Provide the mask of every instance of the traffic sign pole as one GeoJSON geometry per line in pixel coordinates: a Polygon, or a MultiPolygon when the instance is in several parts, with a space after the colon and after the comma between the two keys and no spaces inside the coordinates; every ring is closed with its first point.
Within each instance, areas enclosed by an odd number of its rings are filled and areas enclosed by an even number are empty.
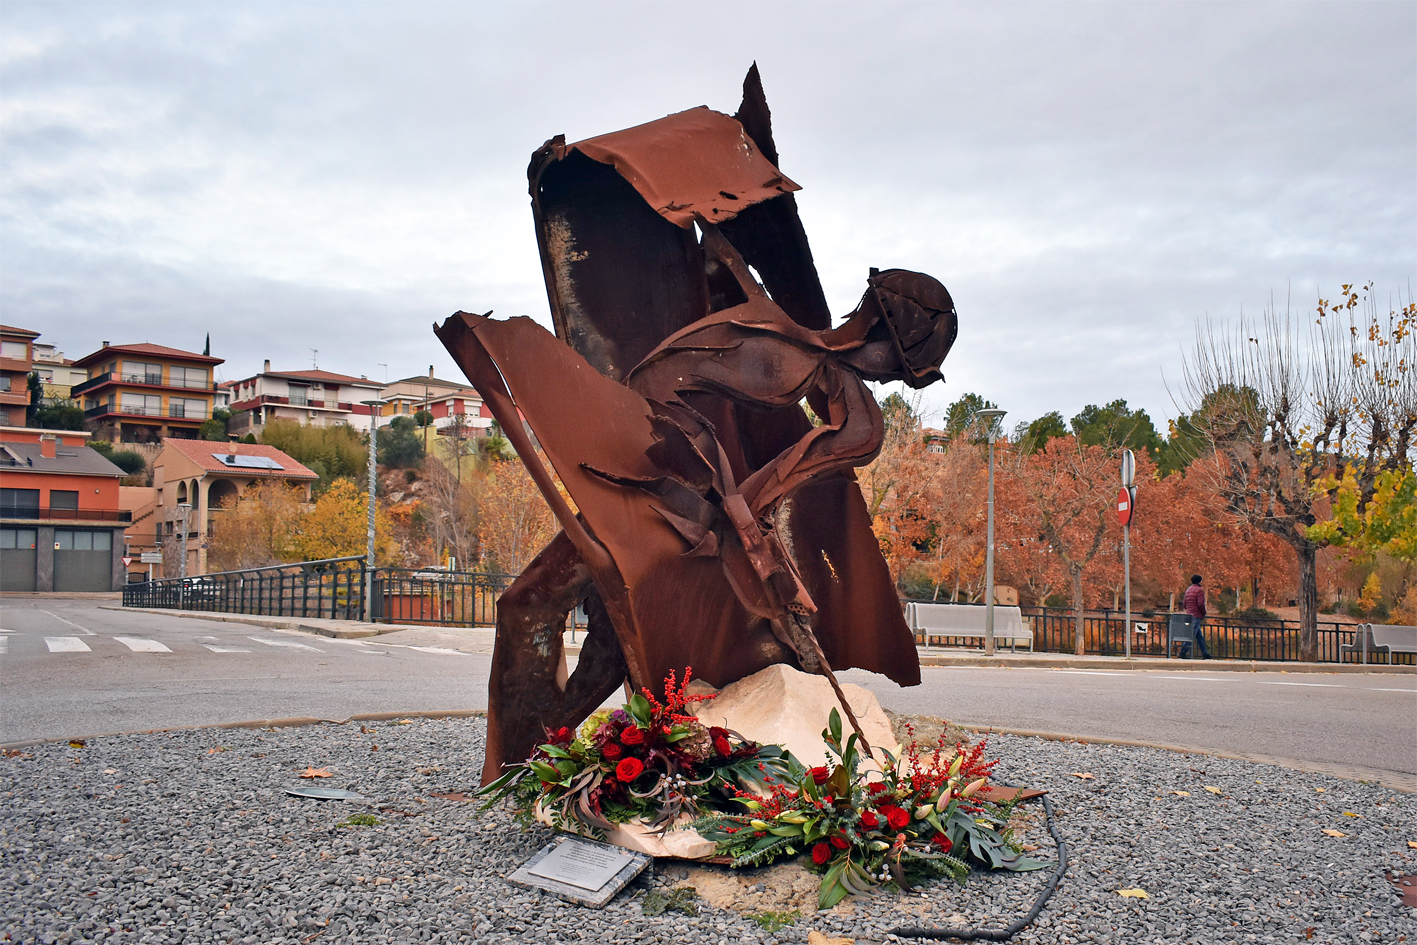
{"type": "Polygon", "coordinates": [[[1123,453],[1120,472],[1121,476],[1122,491],[1119,495],[1119,515],[1124,532],[1124,575],[1125,597],[1125,639],[1124,646],[1125,658],[1130,659],[1132,648],[1132,612],[1130,588],[1130,527],[1135,508],[1135,500],[1136,490],[1134,485],[1135,465],[1134,453],[1127,448],[1123,453]]]}

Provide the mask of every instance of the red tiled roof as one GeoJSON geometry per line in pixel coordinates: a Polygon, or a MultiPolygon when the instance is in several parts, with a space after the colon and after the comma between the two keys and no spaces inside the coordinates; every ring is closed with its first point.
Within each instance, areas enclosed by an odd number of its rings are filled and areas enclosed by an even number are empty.
{"type": "Polygon", "coordinates": [[[275,447],[261,444],[223,443],[217,441],[165,438],[163,446],[173,448],[208,472],[261,476],[305,480],[319,479],[317,474],[275,447]],[[227,455],[231,453],[241,456],[256,456],[268,458],[278,463],[284,468],[280,471],[255,468],[240,468],[229,466],[217,458],[215,454],[227,455]]]}
{"type": "Polygon", "coordinates": [[[161,345],[146,343],[114,345],[101,348],[75,361],[75,366],[85,366],[115,353],[147,355],[176,359],[196,361],[214,365],[224,363],[222,359],[161,345]]]}
{"type": "Polygon", "coordinates": [[[0,331],[9,334],[28,336],[32,338],[39,337],[41,333],[31,330],[12,326],[0,325],[0,331]]]}
{"type": "MultiPolygon", "coordinates": [[[[309,370],[307,371],[278,371],[262,372],[266,376],[272,376],[286,378],[295,378],[313,381],[332,382],[343,384],[362,384],[374,387],[383,386],[378,382],[364,378],[359,378],[343,375],[321,370],[309,370]]],[[[257,375],[235,383],[243,383],[261,375],[257,375]]]]}

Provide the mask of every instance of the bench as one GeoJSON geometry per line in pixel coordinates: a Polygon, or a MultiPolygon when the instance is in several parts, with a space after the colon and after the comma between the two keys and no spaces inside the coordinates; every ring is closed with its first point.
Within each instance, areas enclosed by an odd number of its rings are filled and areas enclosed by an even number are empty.
{"type": "MultiPolygon", "coordinates": [[[[930,641],[948,638],[985,639],[986,606],[979,605],[908,602],[906,609],[906,619],[919,644],[940,646],[930,641]]],[[[996,643],[1007,643],[1015,650],[1019,642],[1026,643],[1029,650],[1033,649],[1033,631],[1026,627],[1019,606],[994,606],[994,636],[996,643]]]]}
{"type": "Polygon", "coordinates": [[[1352,654],[1361,654],[1361,661],[1366,664],[1370,655],[1386,655],[1389,663],[1393,653],[1408,653],[1417,654],[1417,627],[1412,626],[1394,625],[1360,624],[1356,629],[1354,643],[1340,645],[1341,655],[1352,654]]]}

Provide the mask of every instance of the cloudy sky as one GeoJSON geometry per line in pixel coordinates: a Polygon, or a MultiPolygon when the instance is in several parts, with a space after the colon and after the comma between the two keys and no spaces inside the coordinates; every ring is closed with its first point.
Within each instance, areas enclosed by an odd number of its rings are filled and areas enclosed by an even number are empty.
{"type": "Polygon", "coordinates": [[[971,390],[999,403],[1014,421],[1123,398],[1161,419],[1177,413],[1166,388],[1199,317],[1229,318],[1290,296],[1299,310],[1343,282],[1375,281],[1384,293],[1410,292],[1417,245],[1417,4],[1404,3],[690,4],[400,3],[30,4],[12,0],[0,6],[0,320],[37,330],[73,358],[100,345],[145,340],[199,351],[208,331],[224,378],[309,366],[390,379],[427,371],[457,376],[429,326],[459,308],[549,319],[524,179],[529,153],[555,133],[574,141],[702,104],[732,113],[749,63],[760,63],[785,172],[805,188],[798,199],[834,312],[851,309],[870,266],[915,268],[938,276],[954,294],[962,327],[931,412],[971,390]]]}

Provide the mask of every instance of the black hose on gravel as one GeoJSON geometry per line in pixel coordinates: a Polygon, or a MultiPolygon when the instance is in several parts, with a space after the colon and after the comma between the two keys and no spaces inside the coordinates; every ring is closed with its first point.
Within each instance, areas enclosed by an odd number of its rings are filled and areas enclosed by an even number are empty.
{"type": "Polygon", "coordinates": [[[1066,870],[1067,860],[1065,843],[1058,834],[1053,818],[1053,811],[1049,795],[1042,796],[1048,829],[1056,844],[1058,853],[1058,863],[1056,869],[1028,912],[1024,917],[1003,929],[933,929],[909,927],[899,927],[889,930],[887,934],[907,938],[1006,941],[1033,922],[1055,890],[1066,870]]]}

